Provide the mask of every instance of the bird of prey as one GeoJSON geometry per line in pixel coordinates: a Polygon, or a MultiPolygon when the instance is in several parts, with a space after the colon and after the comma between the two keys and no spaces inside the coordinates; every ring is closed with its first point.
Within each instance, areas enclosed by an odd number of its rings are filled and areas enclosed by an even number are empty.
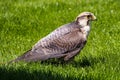
{"type": "Polygon", "coordinates": [[[65,61],[67,61],[73,58],[78,54],[79,54],[81,50],[82,50],[85,45],[87,41],[88,36],[90,31],[91,26],[90,25],[91,21],[96,20],[96,18],[93,13],[89,12],[81,12],[83,13],[79,14],[73,22],[63,25],[56,29],[45,37],[39,40],[30,50],[26,52],[21,56],[20,56],[14,60],[10,61],[12,62],[16,62],[21,61],[29,62],[42,61],[47,60],[53,58],[61,58],[65,61]]]}

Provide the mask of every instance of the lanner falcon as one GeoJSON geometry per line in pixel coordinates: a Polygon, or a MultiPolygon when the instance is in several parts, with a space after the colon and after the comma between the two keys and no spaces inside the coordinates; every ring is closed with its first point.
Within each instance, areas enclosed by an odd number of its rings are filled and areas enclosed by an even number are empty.
{"type": "Polygon", "coordinates": [[[73,22],[63,25],[58,28],[45,37],[38,41],[30,50],[26,52],[21,56],[17,58],[16,59],[11,61],[12,62],[24,61],[29,62],[42,61],[47,60],[53,58],[61,58],[65,61],[67,61],[74,57],[75,56],[80,53],[80,52],[83,48],[85,45],[87,41],[88,36],[90,31],[90,22],[94,20],[96,20],[96,18],[93,13],[89,12],[84,12],[77,16],[77,18],[73,22]]]}

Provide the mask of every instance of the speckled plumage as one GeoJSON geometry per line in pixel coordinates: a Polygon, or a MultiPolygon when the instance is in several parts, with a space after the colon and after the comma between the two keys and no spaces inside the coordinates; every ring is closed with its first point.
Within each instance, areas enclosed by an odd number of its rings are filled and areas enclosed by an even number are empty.
{"type": "Polygon", "coordinates": [[[45,37],[40,40],[33,46],[31,50],[27,51],[26,53],[14,60],[14,62],[16,62],[20,60],[26,61],[30,62],[28,61],[41,61],[46,60],[52,58],[62,58],[60,57],[64,58],[64,61],[67,61],[72,58],[80,52],[86,43],[88,35],[90,30],[90,26],[89,22],[94,18],[92,17],[96,18],[95,17],[92,13],[88,12],[85,12],[81,14],[77,17],[77,19],[71,23],[66,24],[62,26],[61,26],[55,30],[45,37]],[[91,15],[91,20],[89,19],[90,17],[91,15]]]}
{"type": "Polygon", "coordinates": [[[71,23],[67,24],[62,26],[51,33],[47,36],[43,38],[39,41],[33,46],[32,51],[33,51],[37,50],[36,51],[40,49],[39,47],[42,47],[43,52],[46,54],[55,54],[64,53],[69,50],[73,49],[78,43],[79,41],[82,37],[78,38],[79,35],[81,35],[80,32],[80,28],[78,27],[81,27],[74,22],[71,23]],[[44,48],[48,49],[48,52],[46,49],[44,52],[44,48]]]}

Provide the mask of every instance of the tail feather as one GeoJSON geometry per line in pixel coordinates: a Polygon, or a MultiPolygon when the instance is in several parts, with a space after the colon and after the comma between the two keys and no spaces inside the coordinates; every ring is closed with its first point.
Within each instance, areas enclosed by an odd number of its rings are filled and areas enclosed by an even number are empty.
{"type": "Polygon", "coordinates": [[[30,50],[26,52],[21,56],[20,56],[17,58],[9,62],[8,63],[8,64],[20,61],[31,62],[39,61],[43,61],[49,59],[51,55],[47,54],[49,55],[45,55],[42,51],[38,53],[36,52],[34,52],[30,50]]]}
{"type": "Polygon", "coordinates": [[[9,62],[8,63],[8,64],[20,61],[31,62],[40,61],[44,61],[51,58],[60,58],[66,56],[66,54],[45,54],[41,51],[42,52],[37,53],[30,50],[26,52],[21,56],[20,56],[17,58],[9,62]]]}
{"type": "Polygon", "coordinates": [[[26,52],[21,56],[20,56],[15,59],[8,62],[8,64],[16,62],[21,61],[23,60],[23,62],[25,58],[31,54],[31,49],[26,52]]]}

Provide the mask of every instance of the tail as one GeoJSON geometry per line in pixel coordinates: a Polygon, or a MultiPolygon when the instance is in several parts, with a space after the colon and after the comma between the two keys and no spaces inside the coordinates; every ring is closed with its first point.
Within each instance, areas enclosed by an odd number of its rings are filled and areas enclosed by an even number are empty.
{"type": "Polygon", "coordinates": [[[20,61],[24,61],[25,58],[29,56],[30,56],[31,52],[31,49],[29,50],[23,54],[23,55],[18,57],[15,59],[8,62],[8,64],[15,63],[20,61]]]}
{"type": "Polygon", "coordinates": [[[58,58],[66,56],[66,54],[54,54],[56,53],[52,54],[44,54],[43,51],[42,51],[38,53],[34,51],[28,50],[30,51],[25,52],[22,56],[20,56],[14,60],[13,60],[7,63],[9,64],[20,61],[30,62],[43,61],[44,61],[51,58],[58,58]]]}

